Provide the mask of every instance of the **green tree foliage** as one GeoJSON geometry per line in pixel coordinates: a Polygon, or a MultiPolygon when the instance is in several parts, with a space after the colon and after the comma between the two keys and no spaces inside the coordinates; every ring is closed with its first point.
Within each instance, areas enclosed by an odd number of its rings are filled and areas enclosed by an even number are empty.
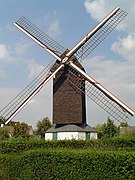
{"type": "Polygon", "coordinates": [[[9,124],[14,127],[14,133],[13,137],[17,137],[20,136],[25,137],[29,137],[30,136],[29,133],[29,128],[28,124],[27,124],[23,122],[22,123],[20,122],[13,122],[13,121],[9,124]]]}
{"type": "Polygon", "coordinates": [[[114,123],[114,121],[109,118],[108,117],[107,123],[105,127],[105,137],[107,137],[107,138],[115,136],[118,132],[118,128],[117,127],[114,123]]]}
{"type": "Polygon", "coordinates": [[[96,130],[98,134],[98,137],[99,139],[103,137],[104,136],[106,124],[105,123],[103,124],[97,124],[96,126],[96,130]]]}
{"type": "Polygon", "coordinates": [[[119,135],[120,133],[120,128],[124,127],[128,127],[129,126],[127,122],[128,121],[123,121],[123,123],[122,121],[118,127],[119,135]]]}
{"type": "Polygon", "coordinates": [[[123,122],[121,122],[120,125],[120,127],[127,127],[128,125],[127,121],[123,122]]]}
{"type": "Polygon", "coordinates": [[[9,137],[8,131],[4,129],[5,130],[1,130],[0,133],[0,141],[3,141],[8,139],[9,137]]]}
{"type": "Polygon", "coordinates": [[[96,128],[98,135],[99,138],[109,138],[115,136],[117,133],[118,135],[118,128],[114,123],[114,121],[109,118],[108,117],[107,123],[102,124],[98,124],[96,127],[96,128]]]}
{"type": "MultiPolygon", "coordinates": [[[[7,140],[9,137],[8,131],[5,129],[1,130],[0,131],[0,141],[3,140],[7,140]]],[[[1,116],[0,117],[0,127],[1,129],[1,124],[4,124],[5,119],[1,116]]]]}
{"type": "Polygon", "coordinates": [[[35,130],[36,135],[40,135],[42,139],[43,138],[45,137],[45,133],[52,125],[48,117],[46,117],[38,121],[36,127],[37,127],[36,132],[35,130]]]}

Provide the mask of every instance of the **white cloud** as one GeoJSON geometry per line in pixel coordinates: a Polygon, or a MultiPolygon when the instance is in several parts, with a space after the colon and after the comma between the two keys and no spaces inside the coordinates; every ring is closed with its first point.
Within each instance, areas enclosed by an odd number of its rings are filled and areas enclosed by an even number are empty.
{"type": "Polygon", "coordinates": [[[85,7],[87,12],[90,13],[91,17],[97,20],[101,20],[101,18],[103,18],[106,14],[106,7],[105,9],[106,5],[104,0],[97,0],[99,1],[95,0],[95,1],[90,0],[86,0],[84,4],[85,7]]]}
{"type": "Polygon", "coordinates": [[[129,34],[125,37],[121,38],[118,38],[116,42],[113,43],[111,48],[113,52],[117,53],[125,58],[129,60],[134,60],[135,54],[135,33],[131,33],[129,34]]]}
{"type": "Polygon", "coordinates": [[[0,61],[7,64],[15,64],[24,63],[25,59],[24,60],[27,50],[31,47],[31,43],[26,42],[28,41],[21,40],[24,42],[20,43],[18,43],[11,45],[13,46],[9,46],[6,44],[0,44],[0,61]],[[22,59],[23,57],[23,61],[22,59]]]}
{"type": "Polygon", "coordinates": [[[122,99],[126,101],[127,103],[133,107],[135,107],[135,103],[133,97],[134,97],[135,87],[135,75],[134,71],[135,63],[134,58],[135,60],[135,28],[134,24],[135,8],[135,3],[134,1],[124,0],[109,0],[111,1],[105,0],[86,0],[84,4],[85,7],[87,12],[91,15],[91,17],[98,21],[99,21],[108,14],[111,10],[117,6],[128,12],[128,16],[125,18],[124,23],[120,27],[124,27],[125,33],[123,38],[122,35],[124,34],[119,34],[122,36],[117,38],[115,42],[112,44],[111,49],[115,54],[115,60],[113,58],[109,59],[105,58],[106,54],[105,52],[103,56],[97,56],[93,57],[90,61],[90,67],[86,64],[89,70],[88,73],[91,70],[92,75],[98,79],[100,83],[104,85],[108,88],[122,99]],[[119,57],[117,56],[116,55],[118,55],[122,56],[123,60],[119,61],[119,57]]]}
{"type": "Polygon", "coordinates": [[[124,21],[119,25],[119,28],[123,28],[124,26],[124,30],[126,28],[127,30],[131,32],[135,30],[134,22],[135,8],[135,1],[123,0],[118,0],[120,1],[114,0],[93,0],[86,0],[84,4],[85,7],[87,12],[91,15],[90,16],[96,20],[100,21],[103,18],[113,9],[117,6],[121,8],[127,12],[128,14],[128,15],[124,21]]]}
{"type": "MultiPolygon", "coordinates": [[[[101,83],[119,97],[131,107],[135,107],[134,96],[135,89],[134,70],[135,65],[133,61],[131,63],[131,57],[135,57],[134,54],[134,32],[135,28],[134,24],[135,2],[127,0],[92,0],[85,0],[85,7],[92,18],[96,19],[98,21],[105,17],[114,7],[119,6],[123,9],[129,12],[128,17],[124,21],[128,24],[123,26],[127,28],[127,29],[130,34],[123,38],[118,38],[112,47],[113,52],[123,56],[125,61],[114,61],[112,57],[112,59],[108,59],[103,56],[96,56],[89,60],[85,61],[87,68],[89,73],[94,77],[101,83]],[[129,46],[127,47],[125,46],[128,41],[129,46]]],[[[33,125],[38,120],[46,116],[50,116],[52,109],[51,105],[52,101],[51,93],[52,89],[47,85],[26,107],[19,114],[15,119],[20,120],[33,125]]],[[[60,21],[58,17],[56,12],[48,14],[37,23],[34,24],[40,24],[41,29],[45,30],[50,36],[54,38],[61,34],[60,21]]],[[[101,123],[102,120],[106,120],[108,115],[101,110],[96,110],[96,106],[89,101],[88,104],[88,119],[90,126],[93,122],[93,125],[97,124],[97,122],[101,123]]],[[[17,62],[22,60],[22,56],[26,51],[29,46],[26,42],[21,44],[17,44],[17,46],[14,46],[9,50],[5,44],[5,46],[8,51],[8,59],[13,62],[17,62]]],[[[9,88],[0,88],[0,95],[1,99],[0,104],[1,108],[16,96],[20,90],[13,88],[15,89],[9,88]]],[[[25,58],[22,62],[26,65],[27,62],[29,73],[29,78],[32,78],[42,71],[44,67],[36,62],[35,60],[29,60],[29,61],[25,58]]],[[[1,70],[1,75],[4,74],[1,70]]]]}
{"type": "Polygon", "coordinates": [[[90,74],[91,74],[98,79],[97,80],[106,86],[107,85],[109,87],[117,90],[116,86],[120,86],[119,85],[124,83],[127,84],[133,83],[132,77],[133,79],[134,75],[134,67],[132,63],[127,63],[127,61],[115,61],[112,59],[106,59],[105,57],[101,56],[96,56],[92,58],[87,60],[84,64],[90,74]]]}
{"type": "Polygon", "coordinates": [[[48,31],[49,35],[53,37],[57,35],[57,37],[60,33],[59,21],[60,20],[56,19],[54,21],[49,24],[49,26],[48,31]]]}
{"type": "Polygon", "coordinates": [[[0,44],[0,59],[5,59],[9,57],[9,52],[8,47],[4,44],[0,44]]]}
{"type": "MultiPolygon", "coordinates": [[[[135,75],[134,71],[135,63],[134,64],[130,63],[127,63],[127,61],[115,61],[112,59],[108,59],[102,56],[96,56],[84,62],[84,67],[86,67],[87,72],[100,83],[126,104],[134,110],[135,105],[135,101],[134,97],[135,93],[135,75]]],[[[89,124],[94,125],[98,123],[102,123],[107,120],[108,115],[95,104],[88,98],[87,106],[87,109],[88,107],[87,113],[90,118],[89,124]]],[[[128,122],[128,123],[133,125],[134,123],[135,117],[128,122]]]]}
{"type": "Polygon", "coordinates": [[[49,13],[44,16],[43,20],[45,23],[43,24],[46,24],[47,30],[46,31],[48,35],[54,38],[60,35],[61,34],[60,25],[60,21],[58,17],[57,18],[57,14],[55,10],[54,12],[49,13]]]}
{"type": "MultiPolygon", "coordinates": [[[[33,126],[33,128],[35,128],[37,121],[44,117],[48,116],[50,119],[51,121],[51,117],[52,111],[51,112],[52,106],[52,89],[51,82],[52,84],[51,80],[35,97],[31,100],[30,101],[14,118],[13,121],[19,121],[28,123],[28,124],[33,126]]],[[[1,97],[0,104],[0,110],[1,110],[17,95],[19,94],[22,89],[14,88],[1,88],[0,86],[0,99],[1,97]]]]}
{"type": "Polygon", "coordinates": [[[21,55],[25,54],[26,51],[31,47],[31,43],[30,43],[26,41],[23,40],[21,41],[22,43],[17,43],[14,48],[14,50],[16,54],[17,55],[21,55]],[[23,41],[24,42],[22,42],[22,41],[23,41]]]}
{"type": "Polygon", "coordinates": [[[38,75],[44,68],[44,66],[36,63],[35,60],[29,60],[28,63],[29,77],[30,79],[38,75]]]}
{"type": "Polygon", "coordinates": [[[116,7],[117,7],[117,6],[130,13],[134,11],[135,6],[135,2],[127,0],[118,0],[120,1],[114,0],[109,0],[111,1],[105,0],[85,0],[85,1],[84,5],[88,13],[90,13],[91,17],[93,17],[93,18],[98,20],[98,22],[102,18],[109,12],[116,7]],[[100,15],[97,15],[98,14],[100,15]]]}
{"type": "Polygon", "coordinates": [[[37,121],[44,117],[48,116],[51,121],[52,111],[52,93],[51,82],[48,82],[43,89],[31,100],[30,101],[14,119],[14,120],[18,120],[23,122],[23,121],[29,124],[30,124],[35,128],[37,121]]]}

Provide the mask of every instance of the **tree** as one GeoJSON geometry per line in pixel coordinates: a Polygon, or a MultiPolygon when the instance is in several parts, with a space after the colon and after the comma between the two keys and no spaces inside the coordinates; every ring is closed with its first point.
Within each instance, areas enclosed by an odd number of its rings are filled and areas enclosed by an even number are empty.
{"type": "Polygon", "coordinates": [[[40,135],[42,139],[43,138],[45,137],[45,133],[52,125],[48,117],[46,117],[38,121],[36,127],[37,127],[36,132],[35,130],[36,135],[40,135]]]}
{"type": "Polygon", "coordinates": [[[29,133],[29,128],[28,124],[24,123],[25,122],[19,123],[21,122],[16,122],[12,121],[9,125],[10,125],[14,127],[14,133],[13,137],[17,137],[20,136],[25,137],[25,138],[30,136],[29,133]]]}
{"type": "Polygon", "coordinates": [[[1,130],[0,133],[0,140],[3,140],[1,141],[6,140],[10,137],[9,136],[8,131],[5,129],[3,130],[1,130]]]}
{"type": "Polygon", "coordinates": [[[104,136],[105,128],[106,124],[105,123],[103,124],[97,124],[95,130],[96,128],[96,130],[98,134],[98,138],[100,139],[104,136]]]}
{"type": "Polygon", "coordinates": [[[125,122],[121,122],[119,127],[127,127],[128,125],[127,121],[123,121],[125,122]]]}
{"type": "Polygon", "coordinates": [[[98,134],[99,139],[100,138],[109,138],[115,136],[117,133],[118,135],[118,129],[116,125],[115,125],[113,120],[112,120],[108,117],[107,123],[101,124],[99,124],[96,126],[96,130],[98,134]]]}
{"type": "Polygon", "coordinates": [[[115,125],[113,120],[112,120],[108,117],[107,123],[105,128],[105,132],[103,133],[105,133],[105,137],[107,137],[107,138],[115,136],[118,132],[118,129],[116,125],[115,125]]]}
{"type": "MultiPolygon", "coordinates": [[[[5,129],[1,129],[0,131],[0,140],[7,140],[9,137],[8,131],[5,129]]],[[[5,120],[5,117],[4,119],[1,115],[0,118],[0,128],[1,128],[1,124],[4,124],[5,120]]]]}

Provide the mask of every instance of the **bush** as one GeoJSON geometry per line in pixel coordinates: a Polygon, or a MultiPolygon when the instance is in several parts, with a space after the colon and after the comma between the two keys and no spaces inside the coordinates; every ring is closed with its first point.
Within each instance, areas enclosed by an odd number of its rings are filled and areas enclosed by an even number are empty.
{"type": "Polygon", "coordinates": [[[40,148],[45,148],[43,149],[50,148],[59,148],[59,147],[76,149],[81,148],[85,149],[88,148],[92,149],[109,150],[114,151],[112,150],[126,149],[132,151],[130,150],[135,150],[135,138],[130,136],[126,136],[122,138],[113,138],[98,140],[90,140],[86,141],[82,140],[71,140],[53,141],[49,141],[32,139],[28,139],[20,137],[11,139],[7,141],[0,142],[0,153],[4,154],[13,153],[21,153],[21,152],[33,149],[40,148]]]}
{"type": "Polygon", "coordinates": [[[78,150],[58,148],[56,149],[39,149],[27,151],[19,155],[12,155],[14,154],[6,155],[0,155],[0,162],[1,166],[0,171],[0,179],[4,180],[4,179],[8,180],[13,178],[14,180],[23,179],[32,180],[30,179],[52,180],[59,179],[63,180],[68,179],[77,180],[75,179],[82,180],[95,180],[99,179],[100,180],[106,179],[117,180],[115,179],[124,180],[130,180],[134,179],[135,175],[135,152],[119,152],[95,151],[87,149],[83,150],[78,150]]]}
{"type": "Polygon", "coordinates": [[[31,139],[27,139],[20,137],[11,139],[7,141],[0,142],[0,179],[5,180],[12,179],[16,180],[21,179],[28,179],[26,180],[37,179],[45,180],[54,179],[84,179],[88,180],[105,179],[109,179],[130,180],[135,179],[135,140],[133,136],[125,136],[121,138],[115,138],[99,140],[92,140],[86,141],[80,140],[50,141],[31,139]]]}
{"type": "Polygon", "coordinates": [[[9,137],[8,131],[6,129],[1,131],[0,132],[0,141],[3,141],[8,139],[9,137]]]}

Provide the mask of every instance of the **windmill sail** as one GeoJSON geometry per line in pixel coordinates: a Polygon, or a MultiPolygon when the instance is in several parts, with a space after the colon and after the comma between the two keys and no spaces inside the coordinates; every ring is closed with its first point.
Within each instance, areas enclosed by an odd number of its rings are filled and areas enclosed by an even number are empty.
{"type": "Polygon", "coordinates": [[[74,84],[77,88],[88,95],[89,97],[106,111],[118,120],[127,120],[129,117],[134,115],[134,112],[106,89],[89,76],[79,68],[73,63],[75,58],[80,61],[81,61],[89,55],[105,38],[124,18],[127,14],[126,12],[117,7],[110,13],[91,31],[78,43],[73,47],[70,51],[66,49],[50,37],[45,33],[43,32],[30,21],[26,17],[21,17],[15,24],[18,28],[26,34],[48,52],[56,58],[58,63],[52,63],[43,70],[34,80],[34,81],[23,90],[5,107],[0,111],[0,116],[6,119],[5,124],[9,123],[14,116],[38,93],[45,83],[46,83],[64,66],[68,65],[73,68],[69,68],[70,74],[70,78],[67,79],[73,85],[72,77],[79,79],[84,77],[84,82],[86,82],[86,91],[81,87],[85,85],[81,79],[81,84],[74,84]],[[75,68],[75,72],[73,71],[75,68]],[[57,65],[57,67],[54,66],[57,65]]]}
{"type": "Polygon", "coordinates": [[[71,62],[70,64],[71,68],[69,68],[70,75],[68,78],[68,79],[70,82],[72,84],[78,88],[78,89],[84,93],[92,100],[97,104],[109,114],[113,117],[118,121],[120,122],[122,121],[126,121],[130,119],[130,117],[134,116],[135,112],[132,110],[120,100],[105,88],[99,83],[91,77],[88,75],[74,64],[71,62]],[[84,89],[84,85],[82,83],[82,81],[78,80],[76,82],[71,79],[75,79],[73,78],[80,79],[78,78],[84,79],[85,87],[84,89]]]}
{"type": "Polygon", "coordinates": [[[112,30],[114,30],[117,25],[127,16],[127,13],[121,9],[117,7],[104,18],[95,28],[83,37],[81,41],[77,43],[78,44],[74,46],[66,56],[71,57],[73,55],[77,56],[76,57],[80,62],[86,58],[101,42],[110,34],[112,30]]]}
{"type": "Polygon", "coordinates": [[[42,47],[44,48],[56,58],[59,59],[59,56],[64,53],[66,49],[61,45],[50,37],[45,33],[42,31],[35,25],[29,20],[23,16],[15,23],[14,23],[17,27],[31,38],[42,47]]]}
{"type": "Polygon", "coordinates": [[[17,113],[33,98],[42,88],[55,74],[57,72],[64,66],[59,63],[57,63],[51,62],[32,82],[17,95],[11,102],[0,111],[0,116],[5,120],[5,124],[8,124],[17,113]],[[55,71],[50,70],[50,69],[55,66],[55,71]]]}
{"type": "MultiPolygon", "coordinates": [[[[63,62],[69,61],[72,56],[75,55],[78,60],[81,61],[85,59],[102,41],[106,38],[106,36],[110,34],[112,30],[114,30],[117,25],[127,16],[127,13],[118,7],[117,7],[107,15],[95,28],[83,37],[81,41],[76,44],[72,49],[65,54],[65,58],[63,58],[63,62]]],[[[22,16],[16,23],[14,23],[17,27],[30,37],[35,41],[42,47],[44,48],[56,58],[60,61],[61,61],[61,58],[60,57],[66,50],[63,46],[58,43],[41,30],[29,20],[26,18],[22,16]]]]}

